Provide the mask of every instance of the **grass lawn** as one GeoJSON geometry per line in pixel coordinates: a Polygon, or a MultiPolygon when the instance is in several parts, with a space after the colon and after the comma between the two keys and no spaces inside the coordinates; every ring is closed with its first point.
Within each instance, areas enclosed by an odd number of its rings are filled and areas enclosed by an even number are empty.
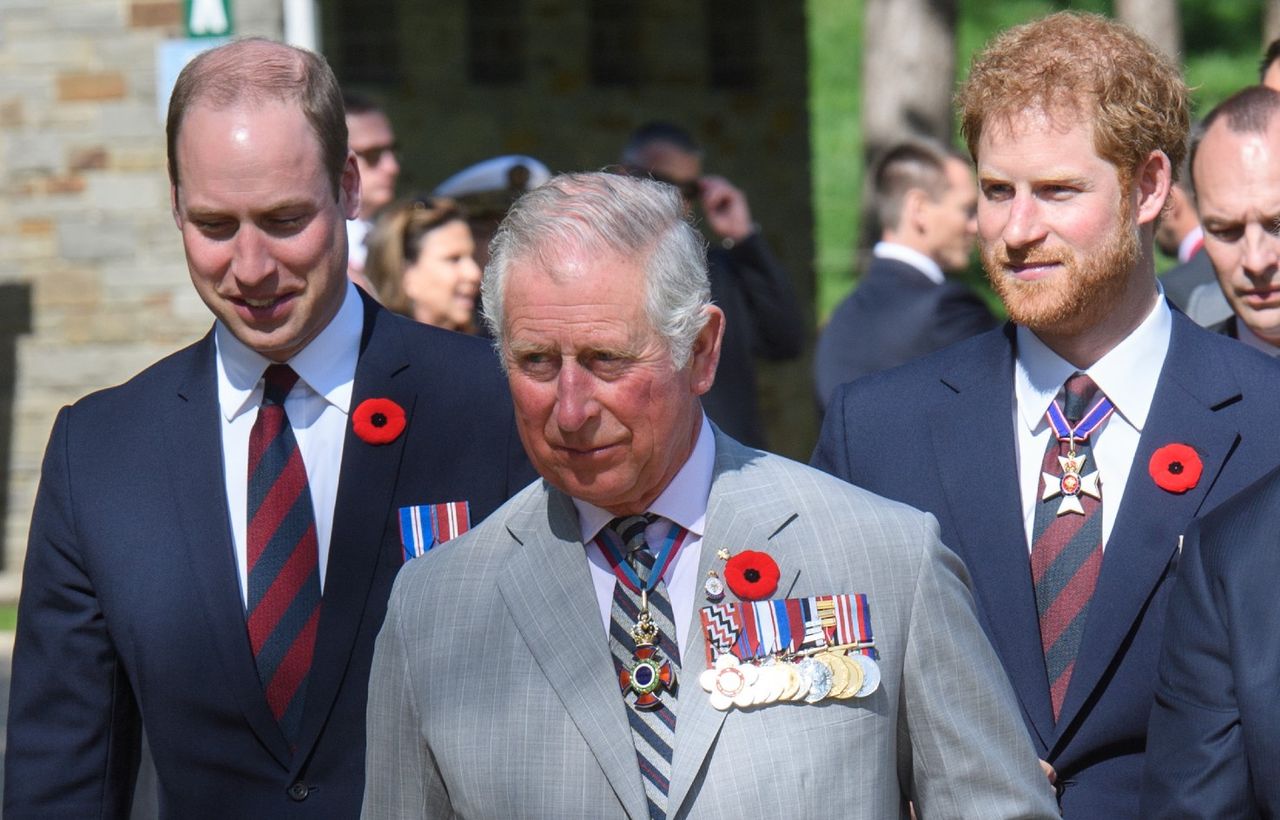
{"type": "Polygon", "coordinates": [[[0,605],[0,632],[12,631],[16,628],[17,613],[17,609],[16,605],[0,605]]]}

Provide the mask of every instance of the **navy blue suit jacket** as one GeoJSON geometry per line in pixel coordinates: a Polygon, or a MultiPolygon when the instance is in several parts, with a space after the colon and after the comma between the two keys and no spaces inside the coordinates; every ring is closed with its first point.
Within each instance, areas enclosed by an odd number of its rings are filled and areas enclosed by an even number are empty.
{"type": "Polygon", "coordinates": [[[949,279],[938,285],[917,268],[898,260],[875,257],[857,288],[835,309],[818,342],[813,368],[820,406],[825,407],[838,386],[862,376],[895,367],[996,326],[996,320],[980,297],[964,283],[949,279]]]}
{"type": "Polygon", "coordinates": [[[1280,577],[1280,474],[1277,470],[1198,521],[1187,536],[1178,578],[1172,596],[1150,727],[1142,803],[1143,818],[1235,818],[1280,816],[1280,780],[1275,773],[1280,754],[1280,711],[1276,691],[1280,681],[1280,608],[1277,604],[1277,581],[1280,577]]]}
{"type": "Polygon", "coordinates": [[[483,341],[412,323],[368,301],[351,407],[371,397],[391,398],[407,411],[405,432],[387,446],[366,444],[347,427],[316,646],[306,697],[301,740],[292,751],[269,710],[251,653],[234,558],[222,463],[213,334],[156,364],[123,385],[94,394],[59,412],[45,458],[29,539],[14,652],[4,789],[5,817],[127,817],[138,763],[140,728],[145,725],[158,774],[161,816],[179,818],[354,818],[359,814],[363,789],[367,677],[392,582],[403,561],[396,514],[400,506],[467,499],[473,522],[484,517],[533,477],[515,431],[509,394],[492,352],[483,341]]]}
{"type": "Polygon", "coordinates": [[[872,491],[934,513],[940,522],[943,541],[964,559],[972,576],[981,620],[1018,694],[1025,722],[1040,756],[1057,768],[1064,814],[1067,818],[1136,818],[1146,735],[1167,598],[1176,569],[1180,537],[1194,516],[1210,509],[1280,462],[1279,364],[1245,346],[1202,329],[1175,310],[1170,345],[1105,554],[1077,662],[1058,723],[1053,720],[1034,599],[1017,476],[1014,422],[1014,335],[1012,325],[970,339],[898,369],[868,377],[839,390],[830,407],[813,460],[814,465],[872,491]],[[1147,471],[1154,450],[1175,441],[1193,446],[1203,462],[1203,474],[1195,488],[1177,496],[1158,488],[1147,471]]]}

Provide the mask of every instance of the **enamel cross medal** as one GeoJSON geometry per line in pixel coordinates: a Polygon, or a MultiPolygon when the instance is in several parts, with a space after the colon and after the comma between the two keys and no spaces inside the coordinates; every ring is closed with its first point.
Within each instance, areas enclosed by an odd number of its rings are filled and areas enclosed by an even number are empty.
{"type": "Polygon", "coordinates": [[[661,707],[661,694],[664,690],[675,691],[677,680],[675,668],[659,647],[661,630],[651,615],[649,595],[657,586],[667,566],[684,540],[685,531],[677,525],[673,525],[656,557],[655,561],[646,578],[641,579],[634,568],[611,541],[599,538],[598,543],[609,560],[619,580],[640,597],[636,622],[629,632],[634,644],[631,660],[622,664],[618,677],[623,695],[635,696],[634,707],[643,710],[652,710],[661,707]]]}
{"type": "Polygon", "coordinates": [[[619,683],[625,694],[628,690],[636,696],[635,706],[640,709],[653,709],[660,706],[660,693],[663,688],[674,688],[675,674],[670,663],[656,646],[659,630],[651,618],[648,607],[648,590],[641,586],[641,607],[636,624],[630,631],[636,647],[633,653],[633,663],[623,667],[619,674],[619,683]]]}
{"type": "Polygon", "coordinates": [[[1115,409],[1110,400],[1103,395],[1075,426],[1070,425],[1056,399],[1049,407],[1046,415],[1049,423],[1058,439],[1068,443],[1067,455],[1057,457],[1062,472],[1060,476],[1049,472],[1041,472],[1044,485],[1042,501],[1062,496],[1057,512],[1058,517],[1068,513],[1085,514],[1080,497],[1087,496],[1101,500],[1101,489],[1097,470],[1085,475],[1083,471],[1088,455],[1076,453],[1076,440],[1085,441],[1109,416],[1115,409]]]}

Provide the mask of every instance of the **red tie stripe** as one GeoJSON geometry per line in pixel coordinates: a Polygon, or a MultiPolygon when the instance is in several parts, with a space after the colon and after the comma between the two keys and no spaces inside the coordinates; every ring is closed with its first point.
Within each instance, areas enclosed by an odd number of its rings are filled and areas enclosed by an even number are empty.
{"type": "MultiPolygon", "coordinates": [[[[1058,514],[1061,496],[1037,501],[1033,531],[1031,566],[1041,636],[1054,719],[1059,719],[1080,647],[1090,601],[1097,583],[1103,556],[1101,500],[1082,494],[1078,496],[1085,513],[1058,514]]],[[[1063,414],[1074,427],[1099,392],[1096,384],[1086,375],[1078,373],[1067,380],[1060,394],[1064,403],[1063,414]]],[[[1057,456],[1067,454],[1070,444],[1051,436],[1042,465],[1043,472],[1061,476],[1062,469],[1057,456]]],[[[1076,440],[1074,445],[1077,455],[1086,455],[1085,474],[1096,470],[1088,441],[1076,440]]]]}
{"type": "Polygon", "coordinates": [[[247,503],[248,629],[251,645],[269,707],[291,744],[297,739],[305,696],[305,684],[312,660],[321,602],[315,520],[304,464],[284,408],[284,400],[299,377],[286,365],[273,365],[267,368],[262,402],[250,438],[247,503]]]}

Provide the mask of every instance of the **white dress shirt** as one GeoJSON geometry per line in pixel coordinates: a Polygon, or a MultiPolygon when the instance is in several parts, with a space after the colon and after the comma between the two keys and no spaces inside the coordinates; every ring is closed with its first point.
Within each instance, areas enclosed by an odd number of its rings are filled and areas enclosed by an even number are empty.
{"type": "Polygon", "coordinates": [[[940,285],[945,283],[945,275],[938,263],[926,255],[902,244],[884,241],[879,241],[874,245],[872,252],[875,257],[895,260],[911,266],[918,270],[934,283],[940,285]]]}
{"type": "MultiPolygon", "coordinates": [[[[699,586],[697,574],[715,458],[714,434],[704,414],[697,440],[689,458],[647,511],[661,517],[645,529],[647,545],[656,555],[674,522],[688,531],[688,535],[663,575],[671,605],[682,662],[686,656],[687,634],[699,586]]],[[[573,502],[577,509],[582,537],[606,636],[610,625],[615,576],[608,560],[594,540],[599,533],[615,516],[610,512],[575,498],[573,502]]]]}
{"type": "Polygon", "coordinates": [[[348,241],[348,267],[357,271],[363,271],[366,265],[368,252],[367,238],[373,226],[372,220],[357,219],[346,221],[346,226],[348,241]]]}
{"type": "MultiPolygon", "coordinates": [[[[323,591],[343,449],[363,322],[363,306],[354,286],[348,282],[343,304],[333,319],[307,346],[286,363],[300,376],[284,405],[305,466],[316,523],[320,582],[323,591]]],[[[220,321],[215,326],[216,360],[225,482],[242,600],[247,604],[247,481],[249,440],[263,394],[262,377],[271,361],[240,342],[220,321]]]]}
{"type": "MultiPolygon", "coordinates": [[[[1103,525],[1102,534],[1104,549],[1118,513],[1142,431],[1147,421],[1157,383],[1169,347],[1172,322],[1170,310],[1162,291],[1145,320],[1126,338],[1085,371],[1116,407],[1109,419],[1089,437],[1091,456],[1083,472],[1098,470],[1102,492],[1103,525]]],[[[1032,331],[1018,325],[1014,387],[1015,393],[1014,423],[1022,505],[1028,550],[1032,543],[1035,509],[1040,497],[1042,462],[1052,433],[1045,414],[1065,380],[1078,369],[1052,351],[1032,331]]]]}

